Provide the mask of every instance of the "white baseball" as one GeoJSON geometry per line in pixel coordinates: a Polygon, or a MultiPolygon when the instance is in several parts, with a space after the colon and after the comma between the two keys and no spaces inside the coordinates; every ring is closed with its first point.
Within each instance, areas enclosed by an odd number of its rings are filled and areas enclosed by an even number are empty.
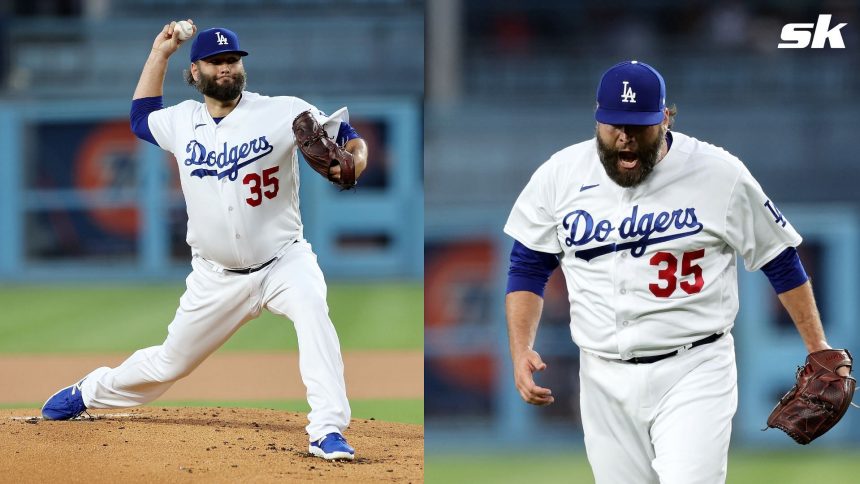
{"type": "Polygon", "coordinates": [[[193,34],[193,28],[192,24],[184,20],[183,20],[176,23],[174,27],[174,32],[177,36],[178,40],[183,41],[189,39],[193,34]]]}

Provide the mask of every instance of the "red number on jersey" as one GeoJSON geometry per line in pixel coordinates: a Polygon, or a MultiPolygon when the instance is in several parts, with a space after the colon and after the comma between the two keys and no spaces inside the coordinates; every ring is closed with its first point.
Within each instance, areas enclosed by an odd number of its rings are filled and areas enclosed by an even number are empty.
{"type": "Polygon", "coordinates": [[[273,186],[271,190],[264,191],[264,194],[267,198],[272,199],[277,195],[279,188],[279,182],[278,178],[274,177],[274,174],[278,172],[279,166],[275,166],[270,168],[263,170],[263,174],[262,178],[264,187],[273,186]]]}
{"type": "Polygon", "coordinates": [[[246,198],[246,202],[251,206],[255,207],[260,205],[262,201],[261,191],[260,186],[260,176],[255,173],[248,173],[243,179],[243,184],[250,185],[250,190],[253,197],[246,198]]]}
{"type": "Polygon", "coordinates": [[[662,298],[668,298],[675,291],[677,283],[677,279],[675,275],[677,268],[677,258],[669,252],[656,252],[650,260],[650,265],[654,266],[658,266],[663,263],[666,263],[666,267],[658,271],[658,278],[666,282],[665,287],[661,287],[660,284],[654,283],[649,284],[650,291],[656,296],[662,298]]]}
{"type": "Polygon", "coordinates": [[[694,275],[694,281],[692,282],[685,280],[680,283],[680,288],[688,294],[694,294],[700,292],[703,287],[704,283],[702,272],[702,268],[698,265],[691,265],[692,261],[703,258],[704,256],[704,249],[697,249],[699,250],[684,253],[682,260],[681,276],[694,275]]]}
{"type": "Polygon", "coordinates": [[[261,176],[255,173],[248,173],[243,179],[243,185],[249,185],[252,197],[246,198],[246,202],[253,207],[259,206],[262,202],[262,196],[264,195],[269,199],[273,199],[277,194],[279,190],[279,180],[274,175],[279,170],[279,166],[275,166],[264,170],[262,176],[262,187],[273,187],[264,191],[261,190],[261,176]]]}
{"type": "MultiPolygon", "coordinates": [[[[658,266],[664,263],[667,265],[658,271],[658,278],[666,283],[664,287],[657,283],[653,283],[649,284],[649,289],[656,297],[667,298],[673,294],[678,285],[678,279],[675,274],[677,270],[678,262],[677,258],[672,254],[667,252],[656,252],[650,260],[650,265],[654,266],[658,266]]],[[[685,280],[680,283],[681,289],[688,294],[695,294],[702,290],[704,283],[701,266],[692,264],[696,260],[704,257],[704,249],[699,249],[694,251],[684,253],[682,257],[681,266],[681,276],[694,276],[693,282],[685,280]]]]}

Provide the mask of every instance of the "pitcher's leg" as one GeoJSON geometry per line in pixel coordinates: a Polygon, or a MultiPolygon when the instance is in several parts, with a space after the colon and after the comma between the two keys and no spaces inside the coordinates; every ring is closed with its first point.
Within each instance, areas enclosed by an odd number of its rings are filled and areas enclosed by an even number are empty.
{"type": "Polygon", "coordinates": [[[662,484],[721,484],[725,482],[727,470],[727,457],[731,431],[731,422],[737,406],[736,371],[732,345],[729,336],[724,340],[702,347],[701,361],[684,377],[680,380],[662,401],[651,432],[656,454],[653,464],[662,484]]]}
{"type": "Polygon", "coordinates": [[[300,240],[277,262],[264,286],[264,304],[273,313],[285,316],[293,321],[296,330],[299,349],[299,363],[301,376],[307,390],[307,398],[311,411],[308,416],[309,424],[306,429],[312,442],[332,432],[343,433],[349,424],[351,415],[343,373],[343,364],[338,336],[328,314],[327,290],[323,275],[309,244],[300,240]]]}
{"type": "Polygon", "coordinates": [[[116,368],[99,368],[89,375],[82,384],[82,394],[87,408],[117,408],[141,405],[154,400],[167,391],[174,382],[189,374],[213,352],[223,344],[244,323],[254,317],[249,302],[249,277],[245,275],[221,274],[206,267],[204,263],[194,259],[194,270],[186,280],[187,288],[181,299],[173,321],[168,327],[168,335],[165,341],[160,345],[138,350],[116,368]]]}
{"type": "Polygon", "coordinates": [[[651,467],[654,452],[648,433],[648,422],[639,411],[641,390],[637,387],[642,383],[636,376],[635,372],[646,369],[624,363],[607,361],[580,350],[580,398],[581,414],[587,457],[597,484],[658,484],[657,475],[651,467]]]}

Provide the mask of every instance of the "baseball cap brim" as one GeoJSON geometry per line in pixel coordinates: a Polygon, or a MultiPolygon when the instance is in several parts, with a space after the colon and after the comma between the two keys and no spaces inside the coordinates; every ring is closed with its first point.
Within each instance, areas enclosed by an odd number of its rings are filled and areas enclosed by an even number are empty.
{"type": "Polygon", "coordinates": [[[205,59],[221,54],[228,53],[233,53],[237,54],[241,56],[245,56],[250,55],[246,51],[230,49],[225,49],[223,50],[217,51],[207,54],[206,57],[201,57],[197,59],[192,60],[193,63],[198,60],[205,59]]]}
{"type": "Polygon", "coordinates": [[[595,117],[597,121],[604,124],[621,125],[638,125],[643,126],[656,125],[662,123],[665,114],[661,111],[653,112],[623,111],[624,110],[614,110],[598,108],[595,113],[595,117]]]}

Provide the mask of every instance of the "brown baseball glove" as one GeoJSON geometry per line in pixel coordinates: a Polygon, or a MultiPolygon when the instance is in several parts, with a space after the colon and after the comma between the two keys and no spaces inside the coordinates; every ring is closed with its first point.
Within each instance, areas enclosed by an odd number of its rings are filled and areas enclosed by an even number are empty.
{"type": "Polygon", "coordinates": [[[343,189],[348,189],[355,186],[355,166],[352,154],[348,152],[329,138],[325,130],[312,115],[310,111],[305,111],[298,115],[293,122],[292,127],[296,140],[297,145],[308,163],[314,170],[330,181],[338,185],[343,189]],[[333,179],[331,172],[331,167],[340,165],[340,179],[333,179]]]}
{"type": "Polygon", "coordinates": [[[767,427],[781,429],[798,443],[804,445],[824,434],[842,418],[851,402],[855,389],[856,381],[852,376],[843,377],[836,373],[839,368],[845,366],[851,368],[853,361],[849,351],[841,349],[828,349],[811,353],[807,356],[805,366],[798,367],[795,386],[782,397],[768,418],[767,427]]]}

